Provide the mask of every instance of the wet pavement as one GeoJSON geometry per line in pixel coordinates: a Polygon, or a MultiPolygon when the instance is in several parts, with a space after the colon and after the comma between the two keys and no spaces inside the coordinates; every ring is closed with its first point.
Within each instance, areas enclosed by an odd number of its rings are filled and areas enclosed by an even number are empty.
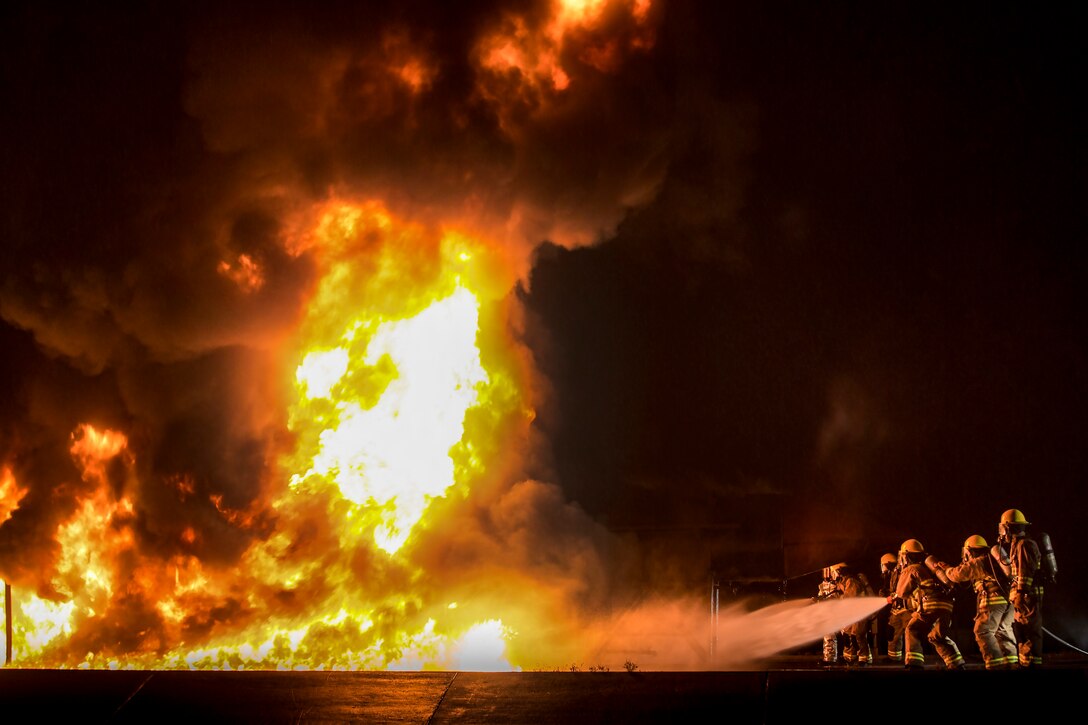
{"type": "Polygon", "coordinates": [[[940,723],[978,715],[980,703],[1008,703],[1010,696],[1044,710],[1041,722],[1055,721],[1044,715],[1083,710],[1088,681],[1088,657],[1053,656],[1041,670],[988,672],[973,663],[966,672],[951,672],[933,663],[923,672],[907,672],[898,664],[880,660],[870,668],[821,667],[814,656],[779,657],[761,664],[759,669],[717,672],[548,672],[504,673],[450,672],[317,672],[97,671],[0,669],[0,698],[6,713],[49,722],[165,723],[350,723],[683,723],[706,719],[734,724],[798,723],[831,717],[847,703],[876,718],[908,688],[928,703],[940,723]]]}

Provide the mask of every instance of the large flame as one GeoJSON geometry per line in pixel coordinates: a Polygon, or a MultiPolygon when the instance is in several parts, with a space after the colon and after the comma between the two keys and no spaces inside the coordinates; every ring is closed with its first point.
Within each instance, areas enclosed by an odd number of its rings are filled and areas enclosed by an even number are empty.
{"type": "MultiPolygon", "coordinates": [[[[210,406],[173,427],[191,401],[168,401],[183,410],[148,414],[121,383],[113,418],[71,424],[70,469],[29,482],[12,461],[0,461],[0,525],[45,549],[12,558],[15,665],[26,667],[508,669],[514,639],[529,631],[541,641],[565,623],[562,596],[585,596],[600,568],[591,527],[546,485],[518,479],[532,419],[527,358],[509,330],[514,282],[526,269],[526,241],[586,242],[598,234],[597,206],[538,225],[537,203],[499,187],[494,215],[470,162],[439,158],[435,172],[465,181],[465,199],[397,187],[397,178],[346,175],[332,187],[378,190],[394,209],[412,208],[413,219],[456,226],[445,230],[411,225],[375,201],[342,203],[305,210],[312,186],[293,196],[293,181],[265,167],[256,181],[281,208],[282,234],[252,234],[240,225],[215,255],[193,257],[247,314],[277,321],[220,343],[223,328],[191,347],[166,341],[148,352],[170,372],[177,355],[190,372],[217,355],[258,368],[217,389],[232,406],[210,406]],[[246,429],[208,461],[224,462],[241,438],[251,447],[230,460],[230,471],[201,469],[185,452],[212,442],[216,425],[246,429]],[[538,552],[536,541],[571,536],[572,546],[538,552]],[[442,576],[434,561],[457,562],[458,576],[442,576]],[[540,505],[559,515],[535,517],[525,513],[540,505]],[[283,274],[292,279],[291,294],[280,294],[283,274]]],[[[520,143],[533,125],[575,95],[593,96],[594,81],[654,42],[653,0],[556,0],[535,9],[499,10],[479,24],[468,46],[472,89],[465,89],[424,37],[397,28],[381,33],[374,53],[333,50],[329,68],[312,76],[317,86],[341,98],[378,90],[354,111],[371,120],[417,119],[412,109],[431,110],[453,89],[469,93],[449,117],[458,132],[497,125],[502,145],[520,143]]],[[[232,122],[221,128],[204,113],[218,86],[198,83],[188,98],[213,151],[236,151],[232,122]]],[[[341,113],[322,108],[298,119],[307,133],[348,135],[341,113]]],[[[496,177],[496,188],[522,173],[512,168],[496,177]]],[[[622,209],[635,197],[625,188],[622,209]]]]}
{"type": "MultiPolygon", "coordinates": [[[[284,375],[293,378],[296,394],[286,419],[296,445],[282,460],[283,480],[265,512],[231,510],[217,493],[209,501],[224,522],[242,529],[266,528],[234,566],[224,570],[177,551],[200,544],[201,532],[187,526],[166,558],[140,541],[138,462],[124,432],[84,424],[73,433],[70,452],[86,489],[74,511],[55,530],[58,553],[48,590],[13,595],[15,662],[19,666],[404,669],[437,668],[512,669],[504,653],[514,631],[487,602],[451,604],[445,593],[427,589],[424,573],[404,549],[414,536],[423,536],[433,503],[455,491],[466,497],[472,484],[489,471],[486,458],[502,448],[501,432],[507,421],[530,421],[519,376],[503,357],[506,331],[486,328],[480,312],[508,282],[483,244],[454,233],[431,233],[395,222],[379,204],[333,208],[318,224],[311,243],[324,268],[284,375]],[[136,609],[142,621],[120,621],[136,609]]],[[[16,509],[21,494],[9,469],[0,480],[3,520],[16,509]]],[[[185,477],[160,481],[185,502],[200,487],[185,477]]]]}

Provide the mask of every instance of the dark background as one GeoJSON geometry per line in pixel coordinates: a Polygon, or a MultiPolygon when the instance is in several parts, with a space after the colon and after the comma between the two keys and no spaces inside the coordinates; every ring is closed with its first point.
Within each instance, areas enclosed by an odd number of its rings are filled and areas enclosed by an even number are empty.
{"type": "MultiPolygon", "coordinates": [[[[208,380],[240,369],[247,353],[290,324],[310,273],[278,250],[277,211],[239,192],[281,175],[309,198],[320,198],[330,178],[361,186],[395,182],[402,200],[452,195],[435,170],[471,165],[479,152],[490,170],[517,167],[507,191],[556,213],[596,211],[627,176],[644,172],[655,190],[619,208],[588,243],[574,244],[544,230],[526,240],[530,263],[515,290],[529,314],[527,342],[552,391],[533,425],[546,448],[526,473],[559,484],[567,498],[643,552],[637,578],[662,590],[702,587],[712,573],[728,579],[789,580],[790,593],[814,594],[816,569],[845,559],[876,575],[878,558],[910,537],[950,561],[970,534],[994,540],[1001,512],[1018,507],[1056,546],[1061,573],[1046,606],[1046,627],[1085,646],[1085,635],[1086,380],[1084,10],[1071,6],[898,3],[670,3],[656,6],[656,43],[547,121],[524,121],[526,152],[500,135],[501,124],[464,101],[471,70],[452,59],[429,101],[406,121],[394,96],[387,115],[331,127],[339,136],[304,135],[309,112],[263,90],[307,84],[282,37],[305,37],[304,50],[366,46],[386,22],[420,30],[437,56],[463,57],[468,38],[500,7],[529,10],[534,3],[409,3],[293,8],[276,5],[144,4],[122,8],[43,3],[7,5],[3,12],[3,257],[0,268],[1,457],[19,459],[19,477],[44,491],[66,474],[55,471],[74,423],[89,410],[114,409],[116,422],[157,419],[148,432],[156,471],[191,466],[210,477],[251,469],[254,431],[231,430],[239,445],[183,442],[222,414],[208,380]],[[255,302],[240,303],[196,271],[205,251],[198,243],[224,225],[233,249],[261,250],[274,276],[270,291],[255,302]],[[135,393],[170,384],[198,390],[201,406],[135,393]],[[456,127],[443,111],[459,100],[456,127]]],[[[13,562],[32,526],[0,532],[0,553],[13,562]]],[[[231,488],[240,506],[256,486],[241,474],[231,488]]]]}
{"type": "Polygon", "coordinates": [[[1070,33],[1075,16],[979,6],[934,7],[893,5],[761,4],[759,9],[721,7],[675,28],[677,53],[696,53],[716,97],[752,108],[755,139],[744,162],[743,199],[733,202],[735,179],[722,179],[714,131],[693,120],[685,152],[674,160],[659,201],[625,219],[615,237],[590,249],[543,248],[533,269],[528,303],[544,320],[556,346],[542,366],[557,383],[559,415],[540,421],[554,444],[559,478],[572,497],[616,527],[659,538],[683,521],[710,552],[723,576],[756,577],[772,570],[774,555],[752,553],[781,544],[791,594],[815,591],[814,569],[846,559],[876,576],[880,555],[915,537],[940,558],[956,561],[964,539],[975,532],[995,544],[999,515],[1013,506],[1053,539],[1062,571],[1046,623],[1068,635],[1083,610],[1076,602],[1084,551],[1076,534],[1084,510],[1085,438],[1085,115],[1073,91],[1085,57],[1070,33]],[[669,202],[695,191],[687,206],[669,202]]]}

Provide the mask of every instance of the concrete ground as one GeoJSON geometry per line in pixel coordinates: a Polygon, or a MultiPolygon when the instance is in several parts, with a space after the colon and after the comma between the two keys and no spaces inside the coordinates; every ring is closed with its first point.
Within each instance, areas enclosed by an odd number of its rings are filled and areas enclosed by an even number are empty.
{"type": "Polygon", "coordinates": [[[803,723],[842,717],[843,708],[858,708],[862,719],[891,717],[890,702],[927,702],[927,722],[945,722],[989,712],[997,716],[1012,699],[1043,709],[1036,722],[1052,722],[1070,712],[1084,712],[1088,681],[1088,657],[1054,655],[1042,670],[989,672],[974,666],[966,672],[950,672],[933,663],[923,672],[907,672],[899,665],[880,661],[870,668],[821,668],[811,656],[777,657],[752,670],[717,672],[535,672],[518,673],[428,672],[306,672],[96,671],[0,669],[0,702],[10,721],[144,723],[434,723],[685,723],[705,719],[733,724],[803,723]]]}

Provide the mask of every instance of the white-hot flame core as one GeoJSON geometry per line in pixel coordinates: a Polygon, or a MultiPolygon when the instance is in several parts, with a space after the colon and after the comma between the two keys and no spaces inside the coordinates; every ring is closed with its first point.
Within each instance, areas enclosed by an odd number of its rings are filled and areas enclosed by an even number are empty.
{"type": "Polygon", "coordinates": [[[296,372],[296,378],[303,385],[307,396],[311,398],[329,398],[333,388],[343,377],[348,370],[349,360],[348,352],[341,347],[333,350],[311,353],[306,356],[296,372]]]}
{"type": "Polygon", "coordinates": [[[506,632],[500,620],[491,620],[477,624],[471,628],[452,648],[453,669],[464,671],[475,671],[488,672],[509,670],[510,666],[506,661],[506,632]]]}
{"type": "Polygon", "coordinates": [[[40,649],[59,636],[71,634],[71,618],[76,608],[75,602],[71,601],[57,603],[42,599],[32,594],[25,595],[25,600],[13,598],[13,617],[20,622],[20,637],[13,640],[16,647],[15,659],[20,660],[24,654],[40,649]]]}
{"type": "MultiPolygon", "coordinates": [[[[374,533],[376,544],[391,554],[400,548],[423,513],[430,498],[443,495],[454,482],[454,464],[448,452],[463,437],[465,412],[478,400],[478,386],[488,380],[476,343],[480,304],[469,290],[459,286],[451,296],[436,302],[412,318],[379,325],[369,343],[363,363],[374,367],[388,357],[397,373],[374,406],[366,409],[354,400],[338,403],[338,427],[323,430],[310,473],[334,478],[343,497],[358,505],[383,507],[382,525],[374,533]]],[[[311,395],[325,396],[350,369],[346,351],[339,349],[307,357],[297,375],[311,395]]]]}

